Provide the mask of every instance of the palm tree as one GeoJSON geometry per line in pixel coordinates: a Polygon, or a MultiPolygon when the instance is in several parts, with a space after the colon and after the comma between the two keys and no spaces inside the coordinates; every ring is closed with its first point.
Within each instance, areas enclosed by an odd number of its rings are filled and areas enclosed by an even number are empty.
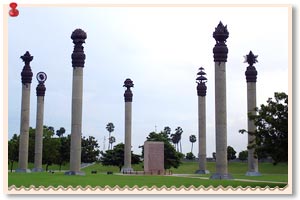
{"type": "Polygon", "coordinates": [[[114,149],[112,147],[112,144],[116,142],[116,138],[113,136],[112,135],[109,139],[110,147],[110,149],[114,149]]]}
{"type": "Polygon", "coordinates": [[[191,149],[191,153],[193,150],[193,143],[196,142],[196,136],[194,135],[190,135],[189,140],[192,144],[191,149]]]}
{"type": "MultiPolygon", "coordinates": [[[[111,138],[111,132],[113,132],[115,127],[114,128],[114,124],[110,122],[110,124],[109,122],[106,126],[106,128],[109,133],[109,139],[111,138]]],[[[108,149],[109,151],[110,145],[110,141],[109,142],[108,149]]]]}
{"type": "Polygon", "coordinates": [[[60,138],[64,136],[63,135],[65,132],[65,128],[61,127],[60,129],[56,131],[56,135],[60,138]]]}
{"type": "Polygon", "coordinates": [[[177,135],[178,139],[178,143],[180,143],[180,152],[182,153],[181,138],[181,134],[182,136],[183,131],[181,127],[177,127],[175,130],[175,134],[177,135]]]}
{"type": "Polygon", "coordinates": [[[178,134],[171,134],[171,140],[174,145],[174,146],[176,149],[176,151],[179,151],[178,147],[179,139],[178,134]]]}

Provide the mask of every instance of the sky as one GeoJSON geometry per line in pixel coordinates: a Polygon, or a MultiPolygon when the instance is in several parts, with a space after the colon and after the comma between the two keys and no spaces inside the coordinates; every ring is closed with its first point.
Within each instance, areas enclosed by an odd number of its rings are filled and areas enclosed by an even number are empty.
{"type": "MultiPolygon", "coordinates": [[[[212,50],[215,44],[212,34],[220,21],[227,26],[229,33],[227,44],[229,51],[226,66],[227,114],[227,144],[239,152],[247,149],[247,135],[240,134],[238,130],[247,128],[247,96],[245,71],[248,64],[244,62],[244,57],[250,50],[259,57],[255,66],[258,72],[257,83],[257,106],[265,104],[267,99],[274,96],[274,92],[284,92],[288,94],[288,7],[189,7],[19,7],[20,14],[17,18],[8,18],[8,139],[20,132],[21,98],[21,72],[24,64],[20,58],[27,50],[34,56],[31,66],[34,75],[31,86],[30,115],[30,126],[36,128],[36,94],[35,89],[38,83],[35,77],[40,70],[47,74],[44,113],[44,124],[58,129],[64,126],[67,135],[71,133],[72,66],[71,59],[73,44],[70,37],[75,28],[82,28],[87,34],[86,42],[83,46],[86,56],[83,78],[83,109],[82,130],[84,136],[94,136],[99,142],[100,150],[108,148],[108,133],[105,127],[110,121],[116,126],[112,135],[116,137],[116,144],[124,141],[124,91],[123,84],[126,78],[131,78],[134,84],[132,110],[132,149],[136,154],[141,152],[139,146],[143,144],[150,132],[163,130],[164,126],[169,126],[173,133],[179,125],[183,130],[182,139],[182,149],[185,154],[191,151],[190,135],[194,134],[198,137],[198,116],[196,82],[198,67],[204,67],[207,74],[206,118],[207,122],[207,156],[211,158],[215,148],[215,120],[214,65],[212,50]]],[[[194,155],[198,153],[197,142],[193,149],[194,155]]]]}

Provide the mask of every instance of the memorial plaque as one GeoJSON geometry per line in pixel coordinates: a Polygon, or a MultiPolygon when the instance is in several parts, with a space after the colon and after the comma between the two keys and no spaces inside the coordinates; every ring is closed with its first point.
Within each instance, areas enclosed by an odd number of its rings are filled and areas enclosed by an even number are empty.
{"type": "Polygon", "coordinates": [[[144,169],[145,173],[156,174],[163,174],[164,172],[164,144],[163,142],[159,142],[147,141],[144,144],[144,169]]]}

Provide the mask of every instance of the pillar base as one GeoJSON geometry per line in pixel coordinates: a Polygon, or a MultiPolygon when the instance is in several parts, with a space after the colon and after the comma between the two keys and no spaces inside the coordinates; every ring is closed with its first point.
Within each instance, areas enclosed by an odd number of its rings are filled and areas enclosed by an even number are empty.
{"type": "Polygon", "coordinates": [[[31,173],[31,170],[29,169],[19,169],[21,168],[17,169],[16,168],[15,172],[20,173],[31,173]]]}
{"type": "Polygon", "coordinates": [[[262,176],[260,172],[253,172],[249,171],[244,175],[247,176],[262,176]]]}
{"type": "Polygon", "coordinates": [[[79,171],[68,171],[63,174],[65,175],[74,175],[85,176],[85,172],[79,171]]]}
{"type": "Polygon", "coordinates": [[[215,173],[209,178],[212,179],[218,179],[221,180],[219,179],[228,180],[233,179],[232,175],[230,174],[225,174],[215,173]]]}
{"type": "Polygon", "coordinates": [[[207,170],[199,170],[201,169],[197,170],[196,169],[195,174],[207,174],[211,173],[207,170]]]}
{"type": "Polygon", "coordinates": [[[121,169],[121,173],[127,173],[135,171],[130,167],[126,167],[128,168],[124,167],[121,169]]]}
{"type": "Polygon", "coordinates": [[[32,172],[42,172],[45,171],[41,168],[34,168],[33,167],[32,172]]]}

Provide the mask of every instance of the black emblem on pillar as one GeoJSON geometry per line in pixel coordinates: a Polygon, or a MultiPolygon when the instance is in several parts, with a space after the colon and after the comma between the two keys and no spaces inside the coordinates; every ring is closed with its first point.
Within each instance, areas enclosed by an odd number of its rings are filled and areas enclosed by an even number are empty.
{"type": "Polygon", "coordinates": [[[197,88],[197,95],[200,96],[206,96],[207,87],[206,86],[207,78],[205,77],[206,73],[203,70],[205,69],[202,67],[200,67],[199,70],[198,74],[197,72],[198,77],[196,78],[197,88]]]}
{"type": "Polygon", "coordinates": [[[215,32],[213,32],[213,36],[216,41],[215,47],[213,49],[214,57],[214,61],[217,62],[227,62],[227,58],[228,50],[226,43],[226,39],[229,37],[229,33],[227,29],[227,25],[225,26],[223,25],[221,21],[220,22],[216,28],[215,27],[215,32]]]}
{"type": "Polygon", "coordinates": [[[21,73],[21,79],[23,84],[26,84],[31,83],[33,74],[30,66],[30,62],[33,60],[33,55],[32,57],[28,51],[26,51],[26,53],[22,56],[20,57],[23,61],[25,64],[21,73]]]}
{"type": "Polygon", "coordinates": [[[72,56],[72,67],[84,67],[85,59],[84,48],[82,45],[84,42],[85,44],[85,39],[87,38],[87,34],[81,29],[78,29],[74,30],[71,36],[71,38],[73,41],[74,45],[74,49],[71,58],[72,56]]]}
{"type": "Polygon", "coordinates": [[[253,67],[253,64],[257,63],[255,62],[259,62],[257,60],[258,55],[254,55],[252,52],[251,50],[248,55],[244,56],[245,58],[245,62],[246,62],[250,65],[247,68],[245,73],[246,77],[246,81],[249,82],[256,82],[257,80],[257,71],[254,65],[253,67]]]}
{"type": "Polygon", "coordinates": [[[134,85],[131,79],[127,78],[124,82],[123,88],[124,87],[128,88],[125,90],[124,97],[125,102],[132,102],[132,98],[133,96],[132,92],[130,88],[134,86],[134,85]]]}

